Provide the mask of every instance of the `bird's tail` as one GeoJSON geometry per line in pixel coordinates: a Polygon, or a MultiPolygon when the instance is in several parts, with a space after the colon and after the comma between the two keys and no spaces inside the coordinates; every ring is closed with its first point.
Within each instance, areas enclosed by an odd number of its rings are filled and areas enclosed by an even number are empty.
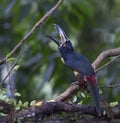
{"type": "Polygon", "coordinates": [[[93,84],[92,79],[91,82],[86,83],[88,84],[88,89],[90,92],[90,93],[94,100],[96,107],[96,109],[98,116],[101,116],[101,112],[100,103],[100,99],[99,90],[96,83],[93,84]]]}

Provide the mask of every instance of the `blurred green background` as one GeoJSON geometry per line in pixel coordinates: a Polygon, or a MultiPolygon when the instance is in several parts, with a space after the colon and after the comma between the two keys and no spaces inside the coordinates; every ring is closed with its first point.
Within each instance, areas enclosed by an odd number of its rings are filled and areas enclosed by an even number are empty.
{"type": "MultiPolygon", "coordinates": [[[[21,49],[17,50],[13,57],[14,58],[19,56],[17,64],[21,67],[14,73],[9,78],[4,85],[7,89],[8,88],[13,91],[16,90],[23,95],[19,98],[24,101],[28,101],[36,99],[43,100],[43,99],[47,100],[52,99],[58,95],[66,89],[72,82],[76,80],[72,72],[61,62],[59,53],[56,44],[48,39],[46,35],[54,32],[54,23],[58,24],[66,33],[70,39],[73,44],[76,51],[85,55],[90,61],[92,63],[100,53],[104,50],[115,48],[120,46],[120,0],[64,0],[60,7],[48,18],[45,22],[24,44],[21,49]],[[9,85],[11,87],[6,87],[9,85]]],[[[30,30],[33,26],[58,0],[1,0],[0,3],[0,59],[7,55],[11,50],[30,30]]],[[[98,73],[97,74],[98,84],[103,93],[104,98],[109,102],[120,101],[120,86],[114,88],[110,88],[106,87],[102,88],[101,85],[117,84],[120,83],[120,61],[116,61],[108,67],[98,73]]],[[[9,61],[5,64],[0,66],[0,80],[2,81],[5,75],[5,71],[9,69],[15,61],[9,61]]],[[[101,65],[101,66],[110,60],[108,57],[101,65]]],[[[86,101],[85,99],[85,103],[88,103],[88,98],[91,99],[88,95],[86,101]]]]}

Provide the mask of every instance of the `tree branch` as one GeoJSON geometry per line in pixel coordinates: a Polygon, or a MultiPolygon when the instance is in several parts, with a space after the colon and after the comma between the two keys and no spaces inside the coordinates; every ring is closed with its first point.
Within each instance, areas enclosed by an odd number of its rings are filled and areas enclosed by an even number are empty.
{"type": "MultiPolygon", "coordinates": [[[[73,114],[76,113],[80,114],[77,116],[79,116],[78,118],[79,120],[83,118],[82,117],[84,114],[89,115],[96,117],[97,117],[99,121],[100,119],[101,121],[101,118],[98,118],[97,116],[97,114],[94,106],[92,106],[86,105],[88,106],[82,105],[73,104],[62,102],[43,102],[40,106],[34,107],[29,107],[28,109],[24,109],[16,113],[15,114],[15,118],[20,119],[18,120],[22,119],[23,120],[29,118],[35,119],[39,119],[44,120],[44,119],[47,115],[47,118],[51,116],[51,115],[53,116],[57,114],[61,115],[60,114],[60,112],[63,112],[67,114],[62,115],[63,117],[61,118],[66,119],[66,117],[64,117],[72,114],[73,116],[73,114]],[[81,115],[81,118],[80,117],[81,115]]],[[[116,106],[111,108],[111,110],[115,119],[118,118],[120,118],[120,104],[116,106]]],[[[109,118],[107,115],[107,114],[102,116],[102,119],[106,119],[107,120],[109,118]]],[[[105,110],[102,106],[102,113],[105,110]]],[[[70,116],[68,120],[70,120],[71,117],[70,116]]],[[[73,117],[71,118],[75,118],[77,117],[73,117]]],[[[58,117],[57,120],[59,119],[58,117]]]]}
{"type": "MultiPolygon", "coordinates": [[[[84,118],[85,119],[87,118],[88,120],[88,117],[84,115],[89,115],[94,116],[92,119],[92,116],[90,120],[94,120],[96,117],[98,121],[100,121],[104,119],[106,121],[108,121],[109,117],[107,114],[103,115],[101,115],[103,116],[98,118],[97,115],[95,108],[95,106],[86,105],[82,105],[74,104],[63,102],[41,102],[43,103],[39,106],[36,106],[30,107],[26,109],[23,109],[17,112],[14,112],[14,119],[18,119],[23,121],[27,119],[32,121],[36,119],[38,121],[44,121],[44,119],[48,120],[54,118],[54,117],[54,114],[56,118],[58,114],[59,115],[64,112],[66,114],[62,115],[62,119],[66,119],[66,117],[68,117],[67,120],[70,121],[70,117],[71,118],[75,120],[80,120],[84,118]],[[75,117],[73,117],[73,113],[74,114],[76,113],[75,117]],[[78,118],[76,117],[77,115],[78,117],[78,118]],[[72,117],[69,116],[71,115],[72,117]],[[52,116],[53,116],[53,117],[49,117],[52,116]]],[[[114,119],[112,120],[120,120],[120,104],[117,105],[111,108],[111,109],[114,119]]],[[[9,111],[11,112],[13,109],[11,111],[10,104],[6,104],[5,102],[1,101],[0,102],[0,107],[3,107],[3,110],[8,112],[8,114],[10,114],[9,111]]],[[[1,118],[0,117],[0,122],[8,123],[8,122],[10,119],[11,115],[7,115],[9,116],[5,116],[1,118]]],[[[104,112],[106,108],[105,107],[101,107],[103,113],[104,112]]],[[[59,120],[60,116],[56,119],[59,120]]]]}
{"type": "Polygon", "coordinates": [[[116,84],[108,85],[102,85],[99,87],[104,88],[115,88],[120,87],[120,83],[116,84]]]}
{"type": "Polygon", "coordinates": [[[12,50],[9,54],[8,56],[7,56],[1,60],[0,61],[0,65],[4,64],[8,58],[9,58],[15,53],[17,49],[21,47],[24,42],[37,30],[45,21],[59,6],[63,0],[59,0],[55,5],[56,6],[54,6],[40,19],[33,27],[23,38],[12,50]]]}
{"type": "MultiPolygon", "coordinates": [[[[120,56],[117,55],[120,55],[120,47],[118,48],[112,49],[104,51],[101,53],[100,54],[92,64],[92,65],[95,71],[97,68],[98,68],[98,66],[105,58],[113,56],[117,56],[120,57],[120,56]]],[[[112,63],[114,61],[113,59],[112,63]]],[[[115,58],[115,60],[116,60],[116,59],[115,58]]],[[[110,63],[111,63],[111,62],[110,61],[110,63]]],[[[108,63],[108,65],[109,65],[109,64],[108,63]]],[[[99,70],[97,70],[97,71],[98,71],[99,70]]]]}
{"type": "Polygon", "coordinates": [[[69,99],[80,90],[80,86],[78,82],[73,82],[75,83],[72,83],[68,89],[64,92],[55,98],[55,102],[61,101],[65,101],[69,99]]]}
{"type": "Polygon", "coordinates": [[[109,65],[116,61],[120,58],[120,55],[117,56],[107,63],[101,67],[95,70],[96,73],[102,70],[108,66],[109,65]]]}

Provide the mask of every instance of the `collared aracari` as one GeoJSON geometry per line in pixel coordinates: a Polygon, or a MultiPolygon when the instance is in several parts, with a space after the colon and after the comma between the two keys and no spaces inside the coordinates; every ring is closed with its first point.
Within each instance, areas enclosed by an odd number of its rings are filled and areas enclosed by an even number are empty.
{"type": "Polygon", "coordinates": [[[95,77],[95,73],[93,68],[91,64],[86,57],[82,55],[75,52],[73,48],[72,44],[68,38],[67,37],[65,33],[58,25],[54,24],[54,25],[58,32],[60,37],[60,41],[56,38],[52,36],[48,35],[48,37],[54,41],[58,46],[58,48],[60,52],[62,59],[62,60],[66,66],[67,66],[71,69],[72,69],[74,73],[77,78],[78,82],[88,90],[93,98],[96,106],[96,109],[98,116],[101,116],[100,101],[99,90],[97,86],[96,78],[95,77]]]}

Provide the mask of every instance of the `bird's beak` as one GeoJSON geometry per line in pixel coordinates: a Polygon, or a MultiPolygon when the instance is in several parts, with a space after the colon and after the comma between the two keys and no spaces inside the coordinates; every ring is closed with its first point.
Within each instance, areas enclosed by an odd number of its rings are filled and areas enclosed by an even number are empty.
{"type": "Polygon", "coordinates": [[[60,41],[56,38],[49,35],[47,36],[54,41],[58,46],[63,46],[61,45],[65,44],[68,39],[64,31],[56,24],[54,24],[55,27],[58,32],[60,37],[60,41]]]}

